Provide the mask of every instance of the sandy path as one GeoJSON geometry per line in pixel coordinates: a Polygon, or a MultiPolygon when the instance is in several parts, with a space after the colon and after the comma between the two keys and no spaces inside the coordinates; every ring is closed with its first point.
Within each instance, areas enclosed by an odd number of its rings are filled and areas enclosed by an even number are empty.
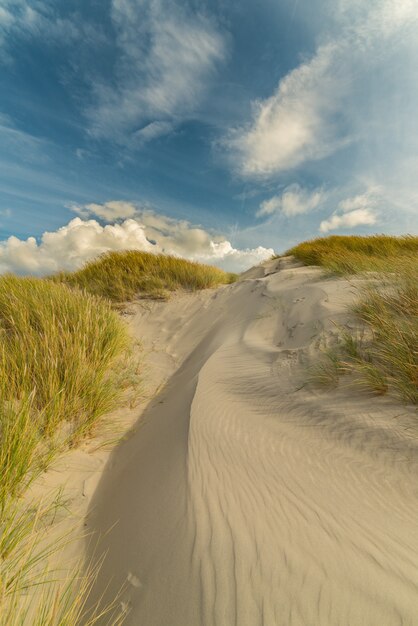
{"type": "Polygon", "coordinates": [[[351,298],[351,287],[343,280],[324,280],[316,268],[278,267],[277,261],[249,274],[246,281],[214,292],[179,297],[166,304],[157,303],[139,309],[130,323],[153,351],[153,366],[174,374],[147,409],[135,434],[113,452],[92,503],[88,527],[103,533],[116,524],[102,541],[108,555],[93,596],[104,591],[109,599],[125,583],[123,601],[131,609],[125,624],[144,626],[338,626],[418,625],[418,446],[412,410],[350,390],[315,393],[300,389],[305,361],[315,353],[320,335],[333,332],[332,320],[345,320],[345,305],[351,298]]]}

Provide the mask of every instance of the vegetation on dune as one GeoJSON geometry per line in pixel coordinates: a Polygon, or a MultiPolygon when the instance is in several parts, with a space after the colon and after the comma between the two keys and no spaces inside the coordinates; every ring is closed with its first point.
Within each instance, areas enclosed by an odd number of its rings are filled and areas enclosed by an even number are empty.
{"type": "MultiPolygon", "coordinates": [[[[29,484],[48,464],[58,452],[90,432],[97,419],[113,407],[122,390],[118,375],[128,343],[128,336],[123,322],[104,300],[47,280],[2,276],[0,280],[0,626],[28,625],[73,626],[83,613],[92,573],[82,574],[80,566],[63,578],[45,568],[48,557],[63,545],[45,543],[48,530],[45,507],[41,505],[27,508],[19,498],[29,484]],[[35,586],[44,591],[34,596],[29,589],[35,586]]],[[[96,622],[94,615],[86,624],[96,622]]]]}
{"type": "Polygon", "coordinates": [[[49,453],[55,442],[54,436],[65,430],[66,438],[74,439],[89,431],[96,420],[113,407],[119,390],[113,375],[109,377],[109,369],[128,346],[128,337],[123,323],[105,301],[58,284],[40,279],[5,276],[0,279],[0,429],[0,507],[7,497],[16,493],[25,481],[33,467],[45,463],[49,453]]]}
{"type": "Polygon", "coordinates": [[[376,393],[385,393],[389,389],[393,390],[399,397],[408,402],[418,403],[418,269],[415,265],[415,272],[408,268],[404,271],[397,272],[396,276],[385,280],[379,285],[370,285],[364,289],[356,304],[355,310],[370,332],[355,345],[357,352],[353,353],[354,370],[361,370],[366,366],[364,373],[372,387],[375,379],[379,382],[375,388],[376,393]]]}
{"type": "Polygon", "coordinates": [[[380,235],[371,237],[335,236],[305,242],[289,250],[286,254],[292,254],[307,264],[319,265],[339,274],[356,274],[373,271],[366,283],[359,286],[359,294],[353,309],[361,325],[355,332],[346,328],[340,329],[338,345],[326,351],[323,360],[314,370],[313,379],[326,384],[337,383],[342,374],[350,373],[353,382],[382,395],[390,392],[406,402],[418,403],[418,236],[392,237],[380,235]]]}
{"type": "Polygon", "coordinates": [[[81,269],[72,273],[63,272],[51,278],[55,281],[63,282],[73,287],[78,287],[90,293],[107,298],[114,302],[124,302],[132,300],[137,297],[165,298],[169,292],[179,289],[194,291],[234,282],[236,276],[213,266],[204,265],[168,255],[158,255],[134,250],[108,253],[88,263],[81,269]]]}
{"type": "Polygon", "coordinates": [[[56,517],[65,504],[58,495],[48,501],[42,501],[35,505],[23,506],[17,502],[9,502],[0,519],[0,626],[75,626],[82,623],[86,626],[92,626],[98,623],[116,626],[123,623],[124,614],[118,605],[118,598],[112,603],[101,609],[96,604],[87,609],[88,594],[96,578],[100,564],[93,566],[85,566],[81,561],[65,562],[61,570],[53,570],[45,564],[53,556],[58,563],[63,550],[74,538],[71,531],[60,530],[53,539],[48,538],[51,528],[57,526],[56,517]]]}
{"type": "MultiPolygon", "coordinates": [[[[172,257],[131,251],[106,254],[74,273],[62,273],[49,279],[24,278],[8,275],[0,277],[0,626],[20,626],[36,624],[44,626],[72,626],[81,622],[85,624],[106,623],[106,617],[92,606],[87,616],[85,603],[97,570],[78,565],[61,574],[47,568],[48,557],[59,552],[70,539],[67,535],[48,542],[48,528],[53,522],[58,504],[25,506],[20,497],[30,484],[58,453],[90,433],[99,418],[112,409],[125,390],[125,378],[131,385],[129,350],[129,338],[123,321],[112,309],[112,303],[132,300],[137,296],[159,298],[176,289],[195,290],[232,282],[236,277],[219,269],[172,257]],[[41,592],[31,593],[34,586],[41,592]]],[[[107,608],[110,624],[122,623],[123,619],[116,604],[107,608]]]]}
{"type": "Polygon", "coordinates": [[[201,289],[232,281],[234,276],[215,268],[164,255],[156,255],[135,251],[105,254],[76,272],[59,274],[54,280],[18,277],[10,275],[0,276],[0,511],[7,499],[22,491],[35,470],[45,466],[58,441],[72,442],[89,432],[98,418],[112,408],[121,392],[121,384],[114,364],[127,349],[129,341],[125,325],[112,309],[108,299],[118,302],[129,300],[140,294],[155,297],[175,289],[201,289]]]}
{"type": "Polygon", "coordinates": [[[373,236],[332,236],[315,239],[301,243],[288,250],[285,254],[294,256],[307,265],[318,265],[338,274],[355,274],[367,271],[389,272],[398,270],[402,273],[403,268],[416,263],[418,256],[418,236],[408,236],[398,237],[382,235],[373,236]]]}

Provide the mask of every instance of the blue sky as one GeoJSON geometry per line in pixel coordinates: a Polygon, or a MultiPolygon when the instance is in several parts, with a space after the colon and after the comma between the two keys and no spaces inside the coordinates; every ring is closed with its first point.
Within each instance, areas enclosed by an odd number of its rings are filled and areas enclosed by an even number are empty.
{"type": "Polygon", "coordinates": [[[0,0],[0,271],[43,273],[76,266],[104,250],[134,247],[174,253],[240,270],[301,240],[331,233],[417,233],[418,211],[418,3],[411,0],[210,0],[0,0]]]}

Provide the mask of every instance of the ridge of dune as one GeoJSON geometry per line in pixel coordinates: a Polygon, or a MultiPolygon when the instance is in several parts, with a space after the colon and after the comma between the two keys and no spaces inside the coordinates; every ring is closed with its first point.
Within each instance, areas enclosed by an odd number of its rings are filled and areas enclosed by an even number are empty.
{"type": "Polygon", "coordinates": [[[168,381],[147,407],[131,436],[113,451],[91,502],[87,528],[102,536],[100,546],[107,554],[90,599],[112,599],[122,587],[122,604],[129,610],[125,624],[149,626],[337,626],[417,624],[418,590],[418,501],[417,496],[418,442],[411,427],[416,413],[390,400],[343,388],[319,393],[304,388],[305,364],[318,353],[318,346],[335,332],[334,322],[347,322],[346,305],[352,300],[352,290],[347,280],[325,278],[318,268],[304,267],[290,259],[275,259],[245,273],[238,283],[210,291],[175,296],[169,301],[132,305],[131,330],[143,340],[155,378],[168,381]]]}

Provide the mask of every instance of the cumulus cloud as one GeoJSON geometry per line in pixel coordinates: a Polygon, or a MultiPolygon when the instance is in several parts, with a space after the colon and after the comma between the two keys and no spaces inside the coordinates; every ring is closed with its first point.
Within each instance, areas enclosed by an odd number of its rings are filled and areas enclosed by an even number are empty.
{"type": "Polygon", "coordinates": [[[30,237],[26,240],[21,240],[14,236],[0,243],[0,272],[10,271],[27,274],[44,274],[61,270],[74,270],[85,262],[106,251],[138,248],[145,250],[150,250],[154,247],[147,240],[143,229],[141,225],[132,220],[127,220],[122,224],[102,226],[95,220],[84,221],[77,217],[56,231],[43,233],[39,244],[34,237],[30,237]]]}
{"type": "MultiPolygon", "coordinates": [[[[86,262],[107,251],[116,250],[136,249],[154,253],[167,253],[201,262],[217,265],[231,271],[241,271],[270,257],[274,251],[260,246],[252,249],[236,249],[225,237],[215,235],[184,220],[179,221],[150,211],[139,210],[135,219],[126,219],[121,223],[102,225],[95,219],[83,220],[78,216],[56,231],[45,232],[38,242],[33,236],[24,241],[13,236],[0,243],[0,273],[9,271],[24,274],[42,275],[62,270],[75,270],[86,262]]],[[[89,204],[87,210],[101,216],[113,207],[122,211],[122,204],[136,209],[134,205],[114,201],[103,205],[89,204]]]]}
{"type": "Polygon", "coordinates": [[[326,195],[322,189],[317,189],[312,192],[303,188],[299,184],[294,184],[287,187],[281,195],[276,195],[269,199],[262,202],[256,216],[262,216],[271,215],[275,213],[281,213],[289,217],[307,213],[317,208],[326,195]]]}
{"type": "Polygon", "coordinates": [[[140,144],[172,131],[174,126],[192,114],[201,98],[217,65],[225,56],[226,48],[224,40],[212,21],[202,14],[187,9],[186,5],[166,0],[111,0],[111,17],[120,54],[114,84],[96,82],[94,86],[95,104],[87,112],[91,125],[91,132],[94,136],[108,138],[124,143],[140,144]]]}
{"type": "Polygon", "coordinates": [[[398,41],[401,36],[413,33],[418,23],[418,4],[412,0],[376,0],[369,3],[341,0],[338,10],[332,7],[337,22],[336,27],[338,34],[327,38],[326,42],[319,46],[311,59],[304,62],[282,78],[275,92],[271,97],[254,103],[252,119],[248,126],[231,130],[224,143],[241,175],[247,177],[267,177],[325,157],[345,145],[360,138],[358,124],[364,132],[363,123],[351,117],[349,112],[353,105],[349,100],[355,93],[371,61],[384,64],[385,55],[390,55],[392,39],[398,41]]]}
{"type": "Polygon", "coordinates": [[[363,225],[374,225],[377,221],[377,213],[374,207],[378,204],[377,192],[377,188],[350,198],[345,199],[339,202],[337,209],[327,220],[322,221],[319,228],[320,232],[324,233],[346,227],[351,228],[363,225]]]}

